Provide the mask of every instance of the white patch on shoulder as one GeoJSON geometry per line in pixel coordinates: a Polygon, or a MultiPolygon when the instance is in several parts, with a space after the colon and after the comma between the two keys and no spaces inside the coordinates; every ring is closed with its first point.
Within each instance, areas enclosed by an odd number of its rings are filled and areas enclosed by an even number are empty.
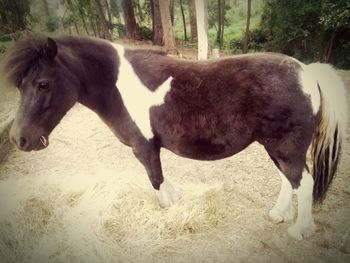
{"type": "Polygon", "coordinates": [[[179,196],[173,185],[165,178],[162,184],[160,185],[160,189],[158,190],[156,190],[156,194],[159,200],[160,205],[163,207],[169,207],[176,202],[179,196]]]}
{"type": "Polygon", "coordinates": [[[171,86],[172,77],[170,77],[158,87],[156,91],[153,92],[145,86],[135,72],[130,62],[125,57],[125,50],[123,46],[116,44],[112,44],[118,53],[120,62],[118,78],[116,85],[120,93],[124,103],[131,117],[138,127],[145,138],[149,140],[154,137],[151,126],[149,111],[151,107],[163,104],[166,93],[170,90],[171,86]]]}
{"type": "Polygon", "coordinates": [[[318,87],[317,82],[317,72],[314,72],[311,68],[304,64],[298,61],[299,64],[301,65],[302,69],[299,74],[299,78],[302,89],[304,93],[310,97],[312,109],[313,109],[313,114],[316,115],[319,110],[321,102],[321,98],[318,87]]]}

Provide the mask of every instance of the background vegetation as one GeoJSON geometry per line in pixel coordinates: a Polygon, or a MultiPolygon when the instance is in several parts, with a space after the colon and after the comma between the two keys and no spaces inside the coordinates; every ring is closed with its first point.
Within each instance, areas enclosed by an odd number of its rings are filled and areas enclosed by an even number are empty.
{"type": "MultiPolygon", "coordinates": [[[[340,68],[350,69],[350,2],[346,0],[244,0],[208,0],[208,29],[210,46],[231,53],[242,53],[244,49],[244,40],[247,35],[247,48],[249,52],[258,51],[268,51],[281,52],[295,57],[305,62],[318,61],[329,62],[340,68]],[[249,31],[246,30],[248,20],[250,24],[249,31]],[[251,10],[248,12],[248,5],[251,1],[251,10]]],[[[160,0],[51,0],[0,0],[0,52],[4,52],[9,45],[23,35],[33,32],[42,32],[50,34],[69,34],[88,35],[115,40],[121,38],[151,41],[159,45],[163,44],[161,29],[157,25],[157,11],[155,7],[160,0]],[[136,23],[131,28],[126,25],[131,18],[136,23]],[[127,5],[132,7],[128,9],[127,5]]],[[[195,15],[190,7],[193,0],[168,0],[173,29],[177,45],[184,45],[196,48],[196,35],[191,24],[191,16],[195,15]]]]}

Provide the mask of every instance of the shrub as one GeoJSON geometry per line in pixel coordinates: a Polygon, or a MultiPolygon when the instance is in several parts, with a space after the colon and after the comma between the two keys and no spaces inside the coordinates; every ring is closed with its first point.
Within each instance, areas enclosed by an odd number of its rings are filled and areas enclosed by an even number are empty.
{"type": "Polygon", "coordinates": [[[142,39],[147,40],[152,40],[153,38],[153,31],[147,27],[145,26],[140,26],[139,28],[140,34],[142,39]]]}
{"type": "Polygon", "coordinates": [[[335,2],[331,0],[310,0],[306,1],[302,0],[289,1],[285,0],[266,0],[263,10],[261,25],[258,32],[253,33],[251,37],[257,37],[257,39],[251,39],[253,42],[251,48],[259,48],[263,47],[266,50],[284,53],[292,56],[305,62],[319,61],[326,62],[330,62],[339,67],[346,68],[350,68],[349,49],[348,41],[350,33],[350,23],[348,18],[350,14],[350,5],[347,0],[339,0],[335,2]],[[266,36],[266,38],[261,38],[257,35],[266,36]]]}
{"type": "Polygon", "coordinates": [[[49,17],[46,23],[46,27],[49,32],[54,32],[60,28],[61,24],[61,19],[58,17],[49,17]]]}

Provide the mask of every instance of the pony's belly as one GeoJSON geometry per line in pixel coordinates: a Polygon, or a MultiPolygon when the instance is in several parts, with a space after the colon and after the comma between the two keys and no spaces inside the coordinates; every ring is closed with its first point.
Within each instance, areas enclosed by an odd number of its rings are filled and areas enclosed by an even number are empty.
{"type": "Polygon", "coordinates": [[[163,142],[162,146],[180,156],[192,159],[199,160],[216,160],[226,158],[231,156],[241,151],[251,143],[250,141],[244,142],[245,143],[239,142],[234,143],[225,141],[204,139],[198,139],[194,140],[183,140],[173,141],[171,140],[163,142]]]}

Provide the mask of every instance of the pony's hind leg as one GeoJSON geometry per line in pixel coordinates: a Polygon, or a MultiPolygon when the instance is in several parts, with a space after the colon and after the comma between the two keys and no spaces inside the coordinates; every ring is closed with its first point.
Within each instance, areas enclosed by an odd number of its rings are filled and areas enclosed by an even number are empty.
{"type": "Polygon", "coordinates": [[[306,147],[299,147],[287,140],[285,140],[283,144],[269,148],[265,147],[272,159],[285,177],[282,176],[282,184],[281,191],[275,206],[270,212],[270,216],[278,221],[287,221],[288,219],[292,219],[293,212],[292,203],[292,191],[297,195],[298,212],[295,224],[288,228],[288,232],[291,236],[299,240],[308,237],[316,230],[312,214],[312,210],[313,178],[306,168],[306,147]]]}
{"type": "Polygon", "coordinates": [[[314,180],[310,173],[305,169],[304,169],[300,183],[299,187],[295,188],[295,192],[297,196],[298,206],[298,215],[295,224],[288,228],[288,232],[291,236],[299,240],[306,238],[313,234],[316,228],[312,214],[312,205],[313,201],[312,197],[313,191],[314,180]]]}
{"type": "Polygon", "coordinates": [[[280,192],[275,205],[274,206],[270,211],[269,214],[272,219],[277,222],[283,222],[290,221],[294,219],[295,211],[294,207],[292,203],[292,199],[293,191],[291,183],[287,179],[284,174],[282,174],[279,170],[279,174],[281,179],[281,187],[280,192]]]}

